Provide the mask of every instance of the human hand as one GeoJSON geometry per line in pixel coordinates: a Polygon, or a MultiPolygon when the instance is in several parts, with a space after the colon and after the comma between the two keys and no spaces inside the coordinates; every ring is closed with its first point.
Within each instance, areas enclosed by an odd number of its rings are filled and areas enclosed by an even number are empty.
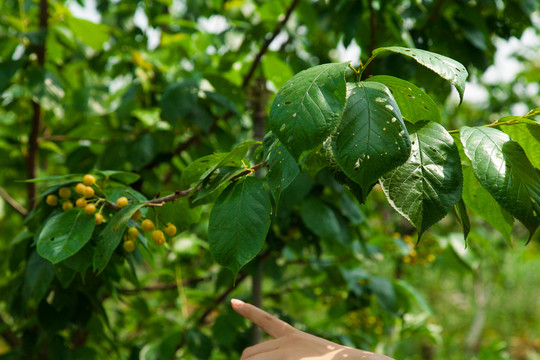
{"type": "Polygon", "coordinates": [[[342,360],[395,360],[385,356],[340,345],[310,334],[301,331],[281,320],[250,304],[248,304],[236,299],[232,299],[231,304],[234,310],[244,317],[250,320],[275,339],[246,348],[242,354],[241,360],[342,360]]]}

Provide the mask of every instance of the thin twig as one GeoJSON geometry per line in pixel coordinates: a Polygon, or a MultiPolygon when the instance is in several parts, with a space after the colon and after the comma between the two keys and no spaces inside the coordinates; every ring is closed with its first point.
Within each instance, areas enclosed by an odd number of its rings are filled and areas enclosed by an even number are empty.
{"type": "Polygon", "coordinates": [[[28,213],[28,210],[26,209],[15,200],[2,188],[0,188],[0,197],[1,197],[13,208],[21,215],[24,217],[26,217],[28,213]]]}
{"type": "MultiPolygon", "coordinates": [[[[267,39],[255,57],[248,73],[244,77],[241,87],[244,91],[248,86],[252,78],[264,55],[267,51],[270,44],[281,31],[286,24],[295,8],[299,4],[300,0],[294,0],[288,9],[283,19],[276,27],[271,37],[267,39]]],[[[201,142],[200,134],[193,134],[184,142],[180,144],[174,149],[170,155],[173,157],[179,154],[194,145],[200,144],[201,142]]],[[[216,119],[206,134],[207,135],[211,134],[218,128],[217,124],[219,119],[216,119]]],[[[160,165],[159,161],[154,160],[146,165],[144,169],[150,169],[160,165]]],[[[220,118],[226,121],[235,113],[231,110],[229,110],[220,118]]]]}
{"type": "Polygon", "coordinates": [[[244,89],[246,88],[254,74],[262,58],[268,49],[273,40],[274,40],[284,27],[288,21],[292,13],[296,7],[300,2],[300,0],[294,0],[289,7],[283,19],[275,28],[270,38],[266,40],[266,41],[261,48],[255,58],[249,71],[243,80],[242,87],[244,89]]]}

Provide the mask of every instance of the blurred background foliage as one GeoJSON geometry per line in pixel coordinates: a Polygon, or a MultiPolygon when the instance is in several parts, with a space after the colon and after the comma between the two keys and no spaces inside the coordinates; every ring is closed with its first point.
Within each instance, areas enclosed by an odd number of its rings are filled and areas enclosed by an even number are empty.
{"type": "Polygon", "coordinates": [[[465,102],[458,109],[456,97],[446,83],[406,59],[391,55],[373,64],[369,73],[396,75],[423,87],[440,105],[446,129],[490,123],[508,115],[522,115],[540,104],[539,2],[532,0],[421,1],[375,0],[231,0],[89,1],[5,0],[0,3],[0,196],[0,359],[237,359],[243,348],[260,337],[227,304],[231,296],[258,303],[299,328],[350,346],[369,349],[401,359],[540,359],[540,309],[537,304],[540,286],[540,248],[538,236],[525,248],[526,230],[515,224],[510,242],[471,212],[472,230],[466,247],[455,218],[450,216],[430,230],[418,245],[411,226],[389,207],[378,187],[359,209],[355,199],[324,170],[316,174],[303,172],[282,195],[262,254],[241,272],[234,287],[231,272],[216,265],[207,249],[208,206],[177,215],[186,222],[168,250],[154,254],[155,267],[140,259],[130,264],[121,256],[98,277],[90,271],[65,275],[35,254],[34,239],[44,216],[40,205],[27,217],[36,202],[40,204],[47,182],[24,184],[23,179],[111,169],[136,172],[142,176],[133,187],[148,198],[185,187],[180,178],[187,165],[204,155],[229,151],[239,142],[263,137],[269,107],[277,90],[294,74],[316,64],[339,61],[364,62],[375,47],[396,45],[421,48],[449,56],[464,64],[471,75],[465,102]]]}

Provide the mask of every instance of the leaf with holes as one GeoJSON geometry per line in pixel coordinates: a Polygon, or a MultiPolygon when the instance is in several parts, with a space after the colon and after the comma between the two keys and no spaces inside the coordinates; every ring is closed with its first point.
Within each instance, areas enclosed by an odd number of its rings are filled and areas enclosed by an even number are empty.
{"type": "Polygon", "coordinates": [[[460,103],[463,99],[466,80],[468,76],[468,73],[465,67],[460,63],[448,57],[428,51],[417,49],[412,49],[400,47],[384,47],[373,50],[372,59],[380,54],[389,52],[398,53],[412,58],[420,64],[428,68],[455,86],[459,93],[460,97],[460,103]]]}
{"type": "Polygon", "coordinates": [[[326,64],[313,67],[297,74],[284,85],[277,94],[272,105],[270,113],[270,127],[273,132],[296,159],[305,151],[317,147],[327,138],[337,125],[344,108],[346,97],[346,90],[345,73],[348,63],[326,64]]]}
{"type": "Polygon", "coordinates": [[[231,270],[235,277],[240,269],[257,255],[262,248],[270,223],[271,206],[270,199],[259,178],[246,177],[230,184],[220,195],[216,201],[210,215],[208,231],[210,250],[217,262],[231,270]]]}
{"type": "Polygon", "coordinates": [[[372,82],[378,82],[383,84],[389,88],[395,100],[399,107],[403,119],[409,122],[414,123],[422,120],[433,121],[441,123],[441,115],[438,107],[429,95],[415,85],[407,81],[395,77],[382,75],[378,75],[365,80],[372,82]]]}
{"type": "Polygon", "coordinates": [[[402,164],[408,159],[411,148],[409,137],[398,107],[389,90],[382,84],[374,82],[348,83],[348,101],[340,123],[335,133],[332,137],[332,151],[336,162],[345,174],[361,186],[363,193],[367,195],[373,184],[384,174],[402,164]]]}
{"type": "Polygon", "coordinates": [[[501,206],[526,226],[530,233],[530,239],[540,224],[540,178],[539,171],[533,167],[521,146],[502,131],[496,129],[484,127],[463,127],[460,131],[461,141],[466,155],[470,159],[475,176],[483,186],[501,206]]]}
{"type": "Polygon", "coordinates": [[[443,218],[461,198],[462,186],[462,177],[459,153],[452,137],[441,125],[433,122],[419,122],[415,124],[407,124],[408,129],[411,136],[412,152],[407,162],[381,178],[381,185],[388,200],[392,206],[418,229],[419,237],[431,226],[443,218]]]}
{"type": "Polygon", "coordinates": [[[94,228],[95,223],[94,216],[89,216],[79,209],[73,209],[55,216],[48,220],[39,235],[37,242],[37,251],[39,255],[55,264],[77,253],[91,238],[94,228]]]}

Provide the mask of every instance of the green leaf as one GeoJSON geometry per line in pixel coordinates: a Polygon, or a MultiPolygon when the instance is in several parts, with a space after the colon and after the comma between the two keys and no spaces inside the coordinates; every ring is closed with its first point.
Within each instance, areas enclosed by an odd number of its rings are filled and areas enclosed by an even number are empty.
{"type": "MultiPolygon", "coordinates": [[[[201,157],[192,162],[183,170],[181,178],[181,187],[186,188],[191,186],[201,181],[202,175],[215,166],[220,163],[228,156],[228,153],[217,153],[201,157]]],[[[241,159],[236,159],[236,158],[225,162],[224,166],[225,165],[238,166],[239,168],[242,164],[241,159]]]]}
{"type": "Polygon", "coordinates": [[[61,81],[56,75],[48,71],[41,69],[32,68],[28,74],[29,87],[31,88],[33,100],[39,103],[43,107],[48,110],[52,109],[56,106],[60,104],[65,94],[61,81]]]}
{"type": "Polygon", "coordinates": [[[307,228],[310,229],[313,233],[322,238],[327,238],[334,239],[340,235],[341,230],[339,221],[335,212],[330,206],[320,200],[313,197],[308,197],[302,201],[300,209],[300,215],[307,228]]]}
{"type": "Polygon", "coordinates": [[[90,21],[69,16],[67,19],[69,26],[73,32],[74,35],[87,45],[98,51],[102,49],[105,42],[109,40],[109,27],[103,24],[97,24],[90,21]]]}
{"type": "Polygon", "coordinates": [[[300,170],[295,160],[286,148],[279,142],[276,148],[275,146],[271,152],[270,152],[267,160],[269,169],[266,178],[270,187],[270,191],[276,203],[278,203],[281,192],[290,185],[295,178],[299,174],[300,170]]]}
{"type": "Polygon", "coordinates": [[[479,216],[484,219],[500,233],[508,243],[510,243],[512,230],[514,219],[507,211],[503,209],[480,183],[474,174],[472,167],[470,165],[462,167],[464,179],[463,190],[463,199],[468,207],[479,216]]]}
{"type": "Polygon", "coordinates": [[[452,137],[441,125],[433,122],[420,122],[408,125],[412,146],[412,152],[406,163],[382,177],[381,185],[388,200],[392,206],[418,229],[419,237],[431,226],[444,217],[461,198],[462,186],[462,177],[459,153],[452,137]]]}
{"type": "Polygon", "coordinates": [[[345,174],[360,185],[362,191],[366,196],[374,183],[383,175],[406,161],[409,156],[411,147],[407,131],[398,107],[388,89],[383,84],[372,82],[362,82],[348,85],[348,101],[341,121],[335,133],[332,137],[332,150],[336,162],[345,174]]]}
{"type": "Polygon", "coordinates": [[[266,53],[262,61],[262,67],[264,74],[265,78],[266,78],[273,82],[277,89],[281,88],[294,74],[289,65],[280,58],[278,53],[270,52],[266,53]]]}
{"type": "Polygon", "coordinates": [[[295,158],[299,157],[302,152],[319,146],[335,128],[343,111],[346,98],[346,92],[345,73],[348,63],[326,64],[313,67],[297,74],[284,85],[277,94],[273,102],[270,113],[270,128],[295,158]]]}
{"type": "Polygon", "coordinates": [[[23,289],[23,298],[26,303],[32,298],[33,298],[37,304],[47,292],[48,287],[53,280],[55,275],[54,269],[54,265],[40,256],[37,252],[32,252],[27,262],[25,273],[25,277],[23,289]]]}
{"type": "Polygon", "coordinates": [[[160,207],[156,207],[156,209],[159,213],[159,217],[165,224],[170,223],[174,224],[177,228],[177,233],[180,233],[188,229],[190,225],[200,222],[201,215],[203,208],[201,207],[190,208],[188,198],[184,197],[171,202],[169,202],[160,207]]]}
{"type": "Polygon", "coordinates": [[[383,47],[374,50],[372,57],[373,58],[381,54],[389,52],[398,53],[412,58],[420,64],[428,68],[438,74],[439,76],[448,81],[455,86],[459,93],[460,97],[460,103],[463,99],[466,80],[468,76],[468,73],[465,67],[460,63],[448,57],[428,51],[417,49],[412,49],[400,47],[383,47]]]}
{"type": "Polygon", "coordinates": [[[533,167],[521,146],[502,131],[486,127],[463,127],[460,132],[461,140],[465,153],[470,160],[475,175],[484,188],[490,193],[501,206],[526,226],[530,233],[529,241],[540,224],[540,178],[539,171],[533,167]]]}
{"type": "Polygon", "coordinates": [[[232,166],[225,166],[217,168],[208,176],[202,181],[201,187],[194,200],[194,202],[202,199],[212,194],[215,194],[217,190],[222,188],[226,184],[234,177],[246,171],[246,169],[232,166]]]}
{"type": "Polygon", "coordinates": [[[540,169],[540,124],[536,123],[523,123],[519,124],[503,126],[500,128],[515,141],[521,145],[532,165],[539,169],[540,169]]]}
{"type": "Polygon", "coordinates": [[[210,250],[217,262],[231,270],[235,276],[241,268],[256,256],[262,248],[270,223],[271,205],[269,197],[262,184],[261,180],[253,177],[246,177],[230,184],[219,196],[210,214],[208,234],[210,250]]]}
{"type": "Polygon", "coordinates": [[[262,143],[259,141],[252,140],[243,142],[237,145],[231,152],[227,153],[216,162],[211,165],[200,177],[197,185],[201,184],[204,180],[212,174],[217,168],[230,164],[239,164],[238,166],[246,167],[247,169],[248,164],[244,164],[243,160],[250,148],[256,145],[260,145],[262,143]]]}
{"type": "Polygon", "coordinates": [[[95,222],[94,216],[88,215],[80,209],[74,209],[61,213],[49,219],[45,224],[37,240],[37,250],[39,255],[55,264],[77,253],[90,239],[94,230],[95,222]]]}
{"type": "Polygon", "coordinates": [[[459,202],[454,206],[454,210],[456,214],[458,220],[461,226],[463,231],[464,239],[466,241],[471,228],[469,216],[468,216],[466,207],[464,202],[461,198],[459,202]]]}
{"type": "Polygon", "coordinates": [[[14,74],[16,73],[21,66],[22,65],[22,61],[6,61],[4,60],[0,65],[0,94],[6,88],[14,74]]]}
{"type": "Polygon", "coordinates": [[[163,118],[173,126],[177,124],[179,119],[186,117],[196,106],[198,94],[198,84],[192,80],[170,84],[163,93],[161,103],[163,118]]]}
{"type": "Polygon", "coordinates": [[[138,203],[136,204],[132,204],[120,210],[112,219],[101,233],[95,248],[93,260],[93,270],[99,273],[104,270],[118,244],[119,244],[127,223],[133,214],[140,208],[146,204],[142,203],[138,203]]]}
{"type": "Polygon", "coordinates": [[[122,183],[128,185],[135,182],[136,181],[140,178],[140,175],[134,173],[122,171],[108,170],[102,170],[96,172],[104,177],[103,178],[109,179],[113,179],[122,183]]]}
{"type": "Polygon", "coordinates": [[[441,123],[441,115],[438,107],[429,95],[415,85],[407,81],[395,77],[382,75],[378,75],[365,80],[371,82],[378,82],[383,84],[389,88],[395,100],[399,107],[403,119],[411,123],[415,123],[422,120],[433,121],[441,123]]]}

